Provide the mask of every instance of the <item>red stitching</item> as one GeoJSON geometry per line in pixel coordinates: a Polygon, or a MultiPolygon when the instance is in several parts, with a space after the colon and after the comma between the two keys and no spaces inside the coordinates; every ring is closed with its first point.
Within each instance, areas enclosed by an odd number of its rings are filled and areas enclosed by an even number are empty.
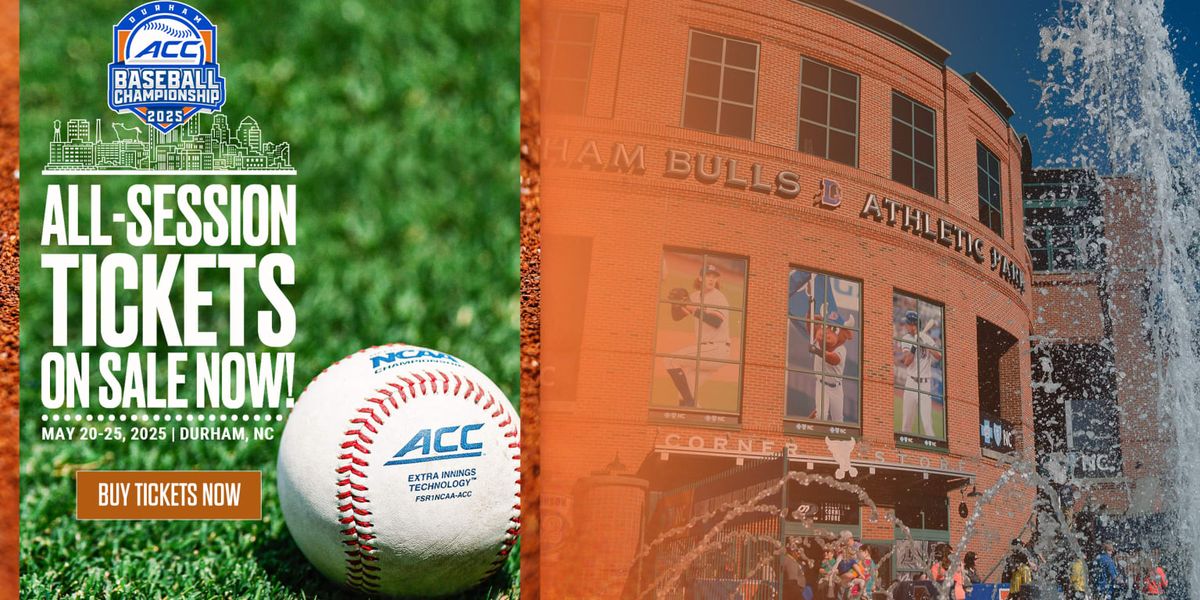
{"type": "Polygon", "coordinates": [[[368,444],[372,443],[372,440],[363,433],[359,429],[345,431],[343,435],[357,435],[360,440],[368,444]]]}
{"type": "Polygon", "coordinates": [[[377,404],[384,414],[386,418],[391,416],[390,411],[386,404],[384,399],[378,398],[367,398],[366,401],[372,403],[377,404]]]}
{"type": "Polygon", "coordinates": [[[339,460],[351,460],[355,464],[359,466],[366,466],[367,462],[362,460],[355,457],[351,454],[343,454],[338,456],[339,460]]]}
{"type": "MultiPolygon", "coordinates": [[[[340,530],[346,550],[346,584],[362,592],[372,594],[379,592],[379,567],[365,563],[379,560],[374,554],[378,548],[368,543],[375,539],[370,511],[363,506],[369,504],[367,474],[356,467],[368,467],[373,439],[364,433],[363,428],[376,436],[380,433],[376,425],[383,425],[384,419],[392,416],[388,404],[393,408],[400,408],[393,393],[384,388],[377,392],[382,398],[370,397],[362,399],[373,406],[357,408],[356,414],[366,415],[349,420],[352,428],[347,428],[341,448],[347,451],[338,457],[344,464],[336,469],[338,476],[338,512],[344,515],[337,520],[347,528],[340,530]],[[375,407],[384,414],[383,419],[378,415],[375,407]]],[[[503,402],[499,402],[481,385],[476,385],[471,378],[436,370],[410,374],[412,379],[400,376],[399,381],[387,383],[406,404],[411,396],[416,398],[418,386],[421,394],[437,393],[440,378],[442,393],[473,401],[478,406],[486,394],[487,402],[482,407],[485,411],[496,405],[496,411],[490,414],[493,419],[505,418],[496,425],[504,430],[504,438],[514,438],[518,436],[512,416],[506,413],[503,402]],[[455,384],[451,393],[451,377],[455,384]]],[[[511,518],[506,534],[488,570],[480,580],[486,579],[509,556],[519,532],[520,492],[518,488],[513,509],[519,515],[511,518]]],[[[506,444],[518,465],[513,471],[519,472],[519,441],[506,444]]],[[[520,486],[520,478],[514,482],[520,486]]]]}
{"type": "Polygon", "coordinates": [[[399,384],[393,382],[388,384],[392,387],[399,393],[403,402],[407,402],[408,396],[403,386],[399,384]]]}
{"type": "MultiPolygon", "coordinates": [[[[365,478],[367,476],[364,473],[356,469],[355,469],[353,465],[345,465],[338,468],[336,472],[340,474],[351,473],[359,477],[365,478]]],[[[355,464],[361,466],[368,466],[368,464],[364,461],[360,463],[356,461],[355,464]]]]}
{"type": "Polygon", "coordinates": [[[377,392],[385,396],[387,400],[391,403],[392,407],[398,409],[399,407],[391,392],[385,389],[382,389],[377,392]]]}
{"type": "Polygon", "coordinates": [[[370,415],[370,416],[376,423],[382,425],[384,421],[378,417],[375,413],[373,409],[367,408],[361,408],[356,410],[357,412],[370,415]]]}
{"type": "Polygon", "coordinates": [[[368,429],[371,433],[375,434],[379,433],[375,426],[371,422],[364,418],[358,418],[356,419],[351,419],[350,423],[359,425],[368,429]]]}
{"type": "Polygon", "coordinates": [[[413,381],[403,377],[398,378],[407,385],[409,389],[409,393],[415,397],[416,393],[415,389],[415,384],[413,381]]]}

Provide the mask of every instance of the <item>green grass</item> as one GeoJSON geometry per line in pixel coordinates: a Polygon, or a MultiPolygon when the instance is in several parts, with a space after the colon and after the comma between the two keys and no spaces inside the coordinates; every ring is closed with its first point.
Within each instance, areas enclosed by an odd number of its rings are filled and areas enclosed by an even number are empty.
{"type": "MultiPolygon", "coordinates": [[[[235,123],[248,113],[259,121],[265,139],[290,142],[298,177],[273,182],[298,184],[298,246],[284,249],[296,258],[297,284],[287,291],[297,311],[298,333],[288,350],[296,353],[296,386],[301,387],[326,364],[362,347],[395,340],[451,351],[488,373],[512,399],[517,395],[519,374],[517,281],[518,10],[516,2],[345,2],[201,2],[197,6],[219,25],[219,58],[229,97],[224,111],[235,123]]],[[[277,443],[40,442],[40,357],[50,349],[51,296],[49,276],[40,266],[39,232],[47,180],[41,176],[55,119],[81,118],[126,121],[107,110],[105,90],[113,23],[137,2],[26,2],[21,6],[22,310],[21,584],[23,598],[336,598],[342,593],[307,564],[285,529],[274,485],[277,443]],[[256,522],[81,522],[74,519],[74,471],[81,466],[99,469],[262,469],[264,520],[256,522]]],[[[514,554],[503,570],[465,598],[516,596],[519,570],[514,554]]],[[[131,178],[103,178],[86,182],[103,184],[107,202],[122,202],[131,178]]],[[[204,324],[221,330],[227,294],[218,282],[215,309],[204,324]]],[[[262,308],[264,300],[249,294],[247,311],[262,308]]],[[[71,303],[71,319],[79,321],[78,303],[71,303]]],[[[118,245],[112,251],[142,252],[118,245]]]]}

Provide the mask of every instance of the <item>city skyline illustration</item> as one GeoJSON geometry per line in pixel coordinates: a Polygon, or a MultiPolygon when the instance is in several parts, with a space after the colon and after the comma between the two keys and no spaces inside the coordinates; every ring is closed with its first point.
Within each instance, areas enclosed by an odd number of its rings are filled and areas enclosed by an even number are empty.
{"type": "Polygon", "coordinates": [[[234,130],[224,112],[208,114],[207,130],[202,126],[200,114],[166,134],[141,124],[132,126],[113,120],[107,134],[100,118],[93,120],[78,118],[54,121],[49,161],[43,170],[44,175],[120,175],[124,174],[217,175],[294,175],[290,154],[290,143],[265,140],[259,123],[250,115],[243,117],[234,130]]]}

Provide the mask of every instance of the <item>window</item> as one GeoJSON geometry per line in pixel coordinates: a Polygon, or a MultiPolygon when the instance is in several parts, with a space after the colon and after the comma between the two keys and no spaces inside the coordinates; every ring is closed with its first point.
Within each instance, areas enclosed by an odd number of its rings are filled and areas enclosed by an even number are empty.
{"type": "Polygon", "coordinates": [[[852,166],[857,166],[858,105],[859,91],[859,79],[857,75],[804,57],[802,61],[799,107],[799,132],[798,149],[803,152],[852,166]]]}
{"type": "Polygon", "coordinates": [[[976,317],[977,371],[980,424],[980,444],[982,448],[1001,453],[1014,452],[1018,446],[1016,423],[1021,423],[1021,350],[1016,338],[1001,328],[983,318],[976,317]]]}
{"type": "Polygon", "coordinates": [[[898,499],[894,508],[894,514],[895,518],[911,529],[931,530],[949,530],[949,502],[947,497],[943,496],[928,497],[917,496],[915,497],[903,497],[898,499]]]}
{"type": "Polygon", "coordinates": [[[565,12],[549,14],[543,33],[543,43],[546,80],[546,111],[554,113],[580,115],[585,113],[591,62],[596,30],[596,15],[565,12]]]}
{"type": "Polygon", "coordinates": [[[893,296],[894,354],[894,423],[898,441],[932,447],[945,447],[946,425],[944,350],[944,311],[942,306],[897,291],[893,296]]]}
{"type": "Polygon", "coordinates": [[[1072,172],[1052,172],[1041,173],[1035,171],[1023,186],[1026,239],[1034,272],[1079,272],[1096,270],[1104,259],[1104,250],[1100,243],[1103,231],[1102,203],[1095,187],[1098,183],[1089,181],[1072,172]]]}
{"type": "Polygon", "coordinates": [[[1087,247],[1091,241],[1093,233],[1089,227],[1077,225],[1032,225],[1027,228],[1033,269],[1039,272],[1074,272],[1091,270],[1087,256],[1087,247]]]}
{"type": "Polygon", "coordinates": [[[977,140],[977,162],[979,217],[979,221],[999,235],[1003,235],[1001,188],[1000,177],[1000,164],[998,158],[985,146],[977,140]]]}
{"type": "MultiPolygon", "coordinates": [[[[787,386],[786,391],[786,418],[821,423],[844,429],[832,433],[847,433],[846,426],[857,430],[860,425],[861,370],[861,283],[854,281],[794,267],[790,272],[788,288],[787,386]]],[[[829,427],[815,428],[801,426],[788,429],[822,434],[831,432],[829,427]]]]}
{"type": "Polygon", "coordinates": [[[668,248],[664,253],[658,311],[655,359],[652,387],[652,411],[660,418],[716,424],[737,424],[736,416],[722,419],[719,415],[737,415],[740,410],[742,351],[747,259],[668,248]]]}
{"type": "Polygon", "coordinates": [[[892,101],[892,179],[932,196],[936,196],[936,138],[935,111],[897,92],[893,92],[892,101]]]}
{"type": "Polygon", "coordinates": [[[749,139],[753,139],[759,50],[759,44],[691,30],[684,99],[683,127],[749,139]]]}

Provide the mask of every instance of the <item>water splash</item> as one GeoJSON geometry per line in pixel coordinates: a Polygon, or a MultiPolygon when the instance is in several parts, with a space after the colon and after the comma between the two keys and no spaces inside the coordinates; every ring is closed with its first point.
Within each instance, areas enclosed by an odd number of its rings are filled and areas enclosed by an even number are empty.
{"type": "Polygon", "coordinates": [[[1200,474],[1195,467],[1200,464],[1200,321],[1194,312],[1200,304],[1200,213],[1196,191],[1200,189],[1200,154],[1193,100],[1174,57],[1170,30],[1163,20],[1163,0],[1085,0],[1064,6],[1057,23],[1041,31],[1041,58],[1049,67],[1049,81],[1044,85],[1043,104],[1055,114],[1046,122],[1052,126],[1065,125],[1081,137],[1076,155],[1064,158],[1073,166],[1132,179],[1140,192],[1127,200],[1145,215],[1144,234],[1149,238],[1146,334],[1150,337],[1158,368],[1152,375],[1160,422],[1152,425],[1164,427],[1163,443],[1170,485],[1164,497],[1176,517],[1173,530],[1176,551],[1193,590],[1200,589],[1200,561],[1190,560],[1200,548],[1200,474]]]}
{"type": "MultiPolygon", "coordinates": [[[[678,590],[688,568],[710,551],[716,550],[734,541],[748,540],[766,543],[773,548],[750,571],[755,572],[766,569],[784,550],[778,538],[729,529],[738,519],[750,515],[757,515],[798,520],[811,528],[812,520],[802,520],[798,514],[789,512],[770,499],[790,481],[803,486],[821,486],[854,494],[869,510],[872,518],[886,520],[901,531],[904,540],[912,541],[910,528],[894,516],[879,510],[864,488],[855,484],[838,480],[832,477],[793,471],[773,482],[748,499],[728,502],[709,512],[693,517],[688,521],[663,532],[645,545],[632,561],[635,565],[648,558],[660,547],[680,539],[698,530],[703,532],[688,551],[638,593],[638,599],[652,596],[661,597],[669,590],[678,590]],[[722,517],[716,523],[705,524],[718,514],[722,517]]],[[[813,532],[837,537],[836,533],[817,530],[813,532]]]]}
{"type": "MultiPolygon", "coordinates": [[[[897,541],[913,541],[910,528],[895,516],[879,509],[863,487],[828,476],[793,471],[773,482],[748,498],[729,502],[663,532],[644,545],[632,562],[636,565],[652,556],[658,548],[689,536],[696,536],[686,551],[637,593],[636,598],[671,597],[671,592],[678,592],[688,569],[707,554],[729,545],[748,541],[762,543],[770,548],[747,572],[752,574],[766,571],[785,550],[777,536],[757,534],[732,528],[734,523],[749,515],[789,519],[802,522],[818,538],[839,538],[839,532],[814,529],[812,521],[779,506],[773,498],[789,481],[804,486],[825,487],[854,494],[869,511],[870,519],[887,521],[900,531],[897,541]]],[[[995,484],[983,492],[965,526],[962,538],[951,548],[949,573],[956,572],[966,549],[977,534],[976,524],[986,513],[988,506],[1003,493],[1018,493],[1018,487],[1034,487],[1054,499],[1054,482],[1039,476],[1034,462],[1012,459],[995,484]]],[[[1083,556],[1071,525],[1055,499],[1046,517],[1040,521],[1037,553],[1048,555],[1064,549],[1071,558],[1083,556]]],[[[1039,578],[1049,590],[1060,572],[1056,567],[1039,571],[1039,578]]],[[[939,597],[944,600],[953,598],[953,582],[949,577],[939,589],[939,597]]],[[[894,553],[897,546],[874,562],[874,571],[894,553]]],[[[889,599],[894,597],[894,587],[885,591],[889,599]]]]}

